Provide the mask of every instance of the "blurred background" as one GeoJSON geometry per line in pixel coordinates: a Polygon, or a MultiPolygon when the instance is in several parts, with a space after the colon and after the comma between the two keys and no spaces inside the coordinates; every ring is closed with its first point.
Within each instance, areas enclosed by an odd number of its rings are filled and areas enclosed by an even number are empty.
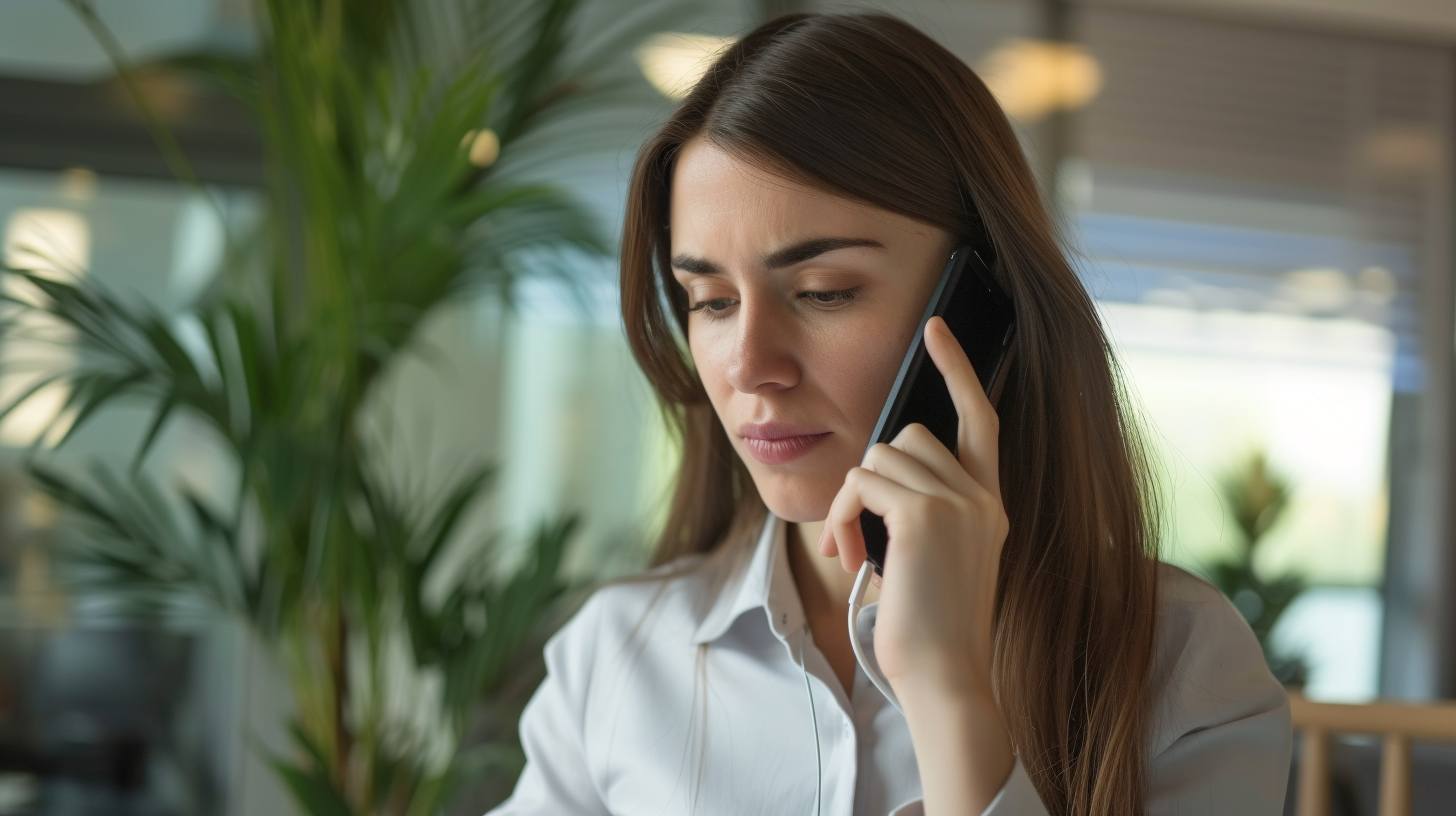
{"type": "MultiPolygon", "coordinates": [[[[714,52],[753,24],[786,11],[886,10],[919,25],[978,70],[1012,117],[1120,355],[1129,388],[1157,447],[1169,522],[1164,558],[1213,579],[1252,623],[1279,678],[1317,701],[1456,698],[1456,344],[1452,200],[1456,145],[1456,6],[1445,0],[909,0],[858,3],[801,0],[418,0],[9,0],[0,6],[0,227],[6,275],[0,363],[0,814],[479,814],[508,793],[520,762],[514,719],[540,676],[539,645],[591,583],[641,566],[664,503],[674,445],[627,350],[617,315],[614,248],[634,150],[714,52]]],[[[1417,746],[1416,812],[1439,813],[1456,760],[1448,750],[1417,746]]],[[[1342,812],[1372,812],[1375,753],[1348,744],[1342,812]]]]}

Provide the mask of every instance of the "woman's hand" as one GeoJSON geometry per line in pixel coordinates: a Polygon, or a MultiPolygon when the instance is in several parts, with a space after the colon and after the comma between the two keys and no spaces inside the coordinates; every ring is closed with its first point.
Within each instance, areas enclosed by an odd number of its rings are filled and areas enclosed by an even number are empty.
{"type": "Polygon", "coordinates": [[[875,445],[866,455],[862,466],[850,470],[830,509],[819,546],[821,554],[839,557],[846,571],[856,572],[866,556],[859,518],[863,508],[883,517],[889,536],[875,635],[876,660],[896,691],[940,686],[942,690],[990,690],[991,626],[1000,555],[1009,525],[1001,502],[998,472],[998,421],[963,350],[940,318],[933,318],[925,328],[927,350],[944,377],[959,415],[958,459],[922,425],[909,425],[889,444],[875,445]]]}
{"type": "Polygon", "coordinates": [[[830,509],[819,545],[821,555],[839,557],[846,571],[857,572],[866,555],[858,517],[863,508],[883,517],[889,537],[874,637],[875,657],[904,708],[921,766],[927,812],[954,812],[978,813],[989,803],[1011,770],[1011,746],[993,699],[991,675],[992,621],[1000,555],[1009,528],[1000,493],[998,462],[998,419],[982,390],[970,361],[941,318],[932,318],[925,330],[927,350],[945,380],[959,416],[957,458],[922,425],[907,426],[890,444],[872,446],[860,467],[850,470],[830,509]]]}

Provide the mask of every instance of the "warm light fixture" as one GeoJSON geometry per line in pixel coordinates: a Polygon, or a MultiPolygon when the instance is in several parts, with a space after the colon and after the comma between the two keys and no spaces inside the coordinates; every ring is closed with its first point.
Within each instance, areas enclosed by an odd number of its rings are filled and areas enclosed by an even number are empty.
{"type": "Polygon", "coordinates": [[[1286,299],[1298,304],[1306,310],[1319,312],[1339,310],[1347,304],[1352,295],[1351,279],[1342,269],[1319,267],[1292,270],[1283,274],[1282,293],[1286,299]]]}
{"type": "Polygon", "coordinates": [[[732,38],[686,33],[662,33],[649,38],[636,52],[637,61],[644,75],[659,92],[672,99],[679,99],[685,96],[709,68],[713,60],[734,42],[732,38]]]}
{"type": "MultiPolygon", "coordinates": [[[[2,257],[7,266],[48,278],[65,279],[85,274],[89,267],[91,236],[88,221],[79,213],[67,209],[23,208],[15,210],[5,225],[2,257]]],[[[74,364],[75,349],[67,340],[67,332],[40,314],[11,315],[13,323],[0,354],[0,405],[7,405],[25,393],[38,379],[74,364]]],[[[20,447],[37,443],[52,446],[76,418],[75,408],[66,409],[69,388],[64,383],[53,383],[33,393],[0,422],[0,444],[20,447]]],[[[19,278],[7,277],[4,290],[12,297],[35,298],[38,292],[19,278]]]]}
{"type": "Polygon", "coordinates": [[[1069,43],[1012,38],[1005,41],[986,56],[977,66],[977,70],[1008,116],[1023,122],[1033,121],[1053,111],[1079,108],[1091,101],[1102,88],[1101,66],[1082,46],[1069,43]]]}
{"type": "Polygon", "coordinates": [[[1364,135],[1357,144],[1357,158],[1375,169],[1385,172],[1412,174],[1431,172],[1441,164],[1443,153],[1441,140],[1434,126],[1417,123],[1390,123],[1375,128],[1364,135]]]}
{"type": "Polygon", "coordinates": [[[481,168],[486,168],[490,166],[498,159],[500,151],[500,141],[496,133],[492,129],[470,130],[462,141],[462,146],[468,147],[468,157],[472,164],[481,168]]]}
{"type": "Polygon", "coordinates": [[[80,202],[90,201],[95,195],[98,183],[98,177],[94,170],[82,166],[74,166],[63,171],[60,175],[60,189],[63,196],[69,199],[80,202]]]}
{"type": "Polygon", "coordinates": [[[4,261],[9,267],[55,276],[67,276],[83,273],[89,265],[90,231],[87,221],[81,214],[71,210],[46,208],[22,208],[14,211],[7,223],[4,235],[4,261]]]}
{"type": "Polygon", "coordinates": [[[1389,270],[1381,266],[1368,266],[1360,272],[1357,279],[1360,287],[1368,296],[1382,302],[1390,300],[1397,294],[1399,286],[1397,279],[1389,270]]]}

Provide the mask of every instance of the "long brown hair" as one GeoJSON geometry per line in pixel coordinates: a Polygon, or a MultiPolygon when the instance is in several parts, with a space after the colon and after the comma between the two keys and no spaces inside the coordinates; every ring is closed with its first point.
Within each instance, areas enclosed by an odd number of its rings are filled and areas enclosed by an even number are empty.
{"type": "Polygon", "coordinates": [[[1013,130],[988,89],[968,67],[918,29],[886,15],[794,15],[763,23],[724,52],[640,153],[632,176],[621,251],[622,308],[629,343],[680,438],[683,458],[656,561],[715,550],[743,536],[764,506],[708,400],[685,349],[687,304],[670,271],[669,195],[675,158],[686,141],[699,137],[746,160],[832,192],[941,228],[962,241],[990,241],[996,253],[995,274],[1016,303],[1019,349],[999,406],[1002,495],[1010,523],[997,589],[993,670],[999,705],[1019,755],[1051,814],[1129,814],[1143,811],[1157,597],[1156,560],[1158,513],[1147,459],[1094,305],[1067,261],[1013,130]]]}

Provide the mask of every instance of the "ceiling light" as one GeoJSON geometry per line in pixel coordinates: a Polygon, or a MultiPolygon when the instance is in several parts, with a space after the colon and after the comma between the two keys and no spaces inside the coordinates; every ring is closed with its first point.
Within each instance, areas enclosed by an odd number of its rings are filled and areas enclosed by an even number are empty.
{"type": "Polygon", "coordinates": [[[732,38],[686,33],[662,33],[649,38],[636,52],[638,63],[644,75],[657,90],[669,98],[678,99],[684,97],[699,80],[718,56],[735,42],[732,38]]]}
{"type": "Polygon", "coordinates": [[[1024,122],[1033,121],[1053,111],[1079,108],[1091,101],[1101,89],[1103,77],[1100,65],[1083,46],[1069,43],[1012,38],[1005,41],[986,56],[977,66],[977,71],[1008,116],[1024,122]]]}

